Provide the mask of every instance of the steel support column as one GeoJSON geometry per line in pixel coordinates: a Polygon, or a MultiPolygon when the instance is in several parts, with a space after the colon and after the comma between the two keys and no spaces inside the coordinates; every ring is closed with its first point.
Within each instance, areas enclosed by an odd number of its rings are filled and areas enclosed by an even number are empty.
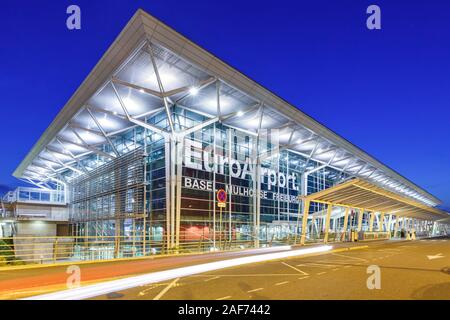
{"type": "Polygon", "coordinates": [[[325,228],[324,243],[328,243],[328,238],[330,226],[330,220],[333,206],[332,204],[328,204],[327,207],[327,213],[325,223],[325,228]]]}
{"type": "Polygon", "coordinates": [[[171,195],[170,197],[171,191],[171,154],[170,156],[171,150],[171,142],[169,137],[165,137],[165,174],[166,196],[166,245],[168,250],[172,247],[171,238],[172,223],[171,216],[171,195]]]}
{"type": "Polygon", "coordinates": [[[369,227],[369,232],[372,232],[373,231],[373,227],[375,216],[376,213],[372,211],[373,212],[368,213],[370,214],[369,227]]]}
{"type": "Polygon", "coordinates": [[[362,229],[362,224],[364,213],[364,209],[359,209],[358,219],[357,232],[360,232],[362,229]]]}
{"type": "Polygon", "coordinates": [[[181,210],[181,195],[182,187],[181,189],[182,183],[182,169],[183,149],[184,145],[183,143],[184,137],[178,137],[175,142],[176,144],[175,148],[176,152],[175,158],[176,174],[175,181],[176,185],[175,190],[176,188],[176,197],[175,220],[175,245],[177,249],[180,244],[180,232],[181,210]]]}
{"type": "Polygon", "coordinates": [[[397,237],[397,235],[399,224],[400,217],[397,215],[396,214],[396,219],[394,229],[394,237],[397,237]]]}
{"type": "Polygon", "coordinates": [[[302,221],[302,229],[301,244],[303,245],[305,244],[307,229],[307,221],[309,213],[310,203],[309,199],[308,201],[307,199],[304,204],[304,209],[302,221]]]}
{"type": "Polygon", "coordinates": [[[252,236],[253,236],[254,247],[258,248],[259,244],[260,210],[260,205],[261,175],[261,161],[260,156],[258,153],[258,148],[259,144],[258,137],[256,137],[251,140],[253,141],[252,146],[253,171],[254,180],[253,181],[253,191],[254,189],[253,198],[253,232],[252,236]]]}
{"type": "Polygon", "coordinates": [[[385,213],[381,212],[383,213],[380,213],[380,217],[378,227],[378,231],[382,232],[384,228],[384,223],[385,213]]]}
{"type": "Polygon", "coordinates": [[[345,241],[345,236],[347,231],[348,221],[349,209],[350,211],[349,207],[347,207],[345,208],[344,221],[343,226],[342,237],[341,241],[345,241]]]}
{"type": "Polygon", "coordinates": [[[177,222],[175,218],[176,200],[176,140],[171,137],[171,141],[170,145],[171,149],[170,164],[170,187],[171,189],[170,194],[171,204],[170,208],[171,222],[171,247],[175,247],[175,235],[176,237],[175,231],[177,222]]]}

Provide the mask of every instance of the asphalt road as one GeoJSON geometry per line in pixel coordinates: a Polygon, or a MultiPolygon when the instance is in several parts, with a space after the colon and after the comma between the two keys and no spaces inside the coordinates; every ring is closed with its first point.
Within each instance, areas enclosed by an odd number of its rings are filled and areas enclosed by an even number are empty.
{"type": "Polygon", "coordinates": [[[94,299],[194,300],[198,299],[233,300],[278,299],[288,300],[307,299],[441,299],[450,300],[450,239],[441,239],[409,241],[392,241],[375,244],[370,244],[370,248],[305,257],[299,257],[240,266],[176,279],[165,282],[142,286],[97,297],[94,299]],[[375,275],[372,270],[379,270],[379,282],[375,281],[375,275]]]}
{"type": "Polygon", "coordinates": [[[257,249],[248,249],[239,251],[219,252],[199,254],[164,256],[155,256],[142,259],[132,260],[121,260],[102,262],[94,262],[86,264],[75,262],[65,265],[48,265],[43,267],[19,269],[8,269],[0,271],[0,300],[9,299],[15,299],[37,295],[67,289],[67,280],[70,275],[67,272],[69,266],[78,266],[80,269],[80,284],[81,286],[133,276],[204,263],[224,260],[254,255],[261,254],[261,250],[257,249]]]}

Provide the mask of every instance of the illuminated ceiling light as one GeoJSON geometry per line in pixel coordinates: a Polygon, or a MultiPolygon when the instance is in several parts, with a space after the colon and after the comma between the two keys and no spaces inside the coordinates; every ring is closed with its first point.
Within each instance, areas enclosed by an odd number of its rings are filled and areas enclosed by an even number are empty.
{"type": "Polygon", "coordinates": [[[144,93],[146,92],[142,89],[140,89],[139,91],[140,93],[144,93]]]}
{"type": "Polygon", "coordinates": [[[174,84],[172,83],[176,81],[176,76],[175,78],[174,74],[166,72],[161,72],[163,73],[160,73],[161,80],[164,86],[165,85],[169,85],[174,84]]]}
{"type": "Polygon", "coordinates": [[[255,118],[248,120],[247,123],[249,127],[253,127],[258,128],[260,124],[260,120],[259,117],[255,117],[255,118]]]}
{"type": "Polygon", "coordinates": [[[56,158],[61,159],[66,159],[68,156],[58,153],[55,153],[53,154],[56,158]]]}
{"type": "MultiPolygon", "coordinates": [[[[91,132],[87,131],[84,131],[80,133],[80,135],[84,142],[85,141],[90,140],[92,136],[91,132]]],[[[81,144],[81,141],[80,142],[81,144]]]]}
{"type": "Polygon", "coordinates": [[[237,113],[237,117],[242,117],[244,113],[242,111],[238,111],[237,113]]]}
{"type": "Polygon", "coordinates": [[[139,105],[135,100],[130,97],[126,97],[123,99],[123,103],[124,103],[126,108],[127,108],[129,112],[136,112],[140,110],[141,109],[139,105]]]}
{"type": "Polygon", "coordinates": [[[199,89],[195,87],[191,87],[193,88],[190,88],[189,92],[192,96],[196,96],[198,94],[199,90],[199,89]]]}
{"type": "Polygon", "coordinates": [[[105,128],[113,128],[114,126],[114,122],[107,118],[106,113],[105,116],[102,118],[98,120],[101,126],[105,128]]]}
{"type": "MultiPolygon", "coordinates": [[[[160,69],[159,73],[161,81],[164,86],[172,85],[175,82],[176,78],[173,74],[166,71],[161,71],[160,69]]],[[[149,78],[148,80],[153,84],[156,85],[158,85],[156,74],[152,74],[149,78]]]]}

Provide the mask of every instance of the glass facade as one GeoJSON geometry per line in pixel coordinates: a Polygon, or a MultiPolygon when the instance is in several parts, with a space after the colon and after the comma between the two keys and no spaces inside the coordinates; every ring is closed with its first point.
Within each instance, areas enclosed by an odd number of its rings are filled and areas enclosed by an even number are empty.
{"type": "MultiPolygon", "coordinates": [[[[70,210],[70,218],[74,235],[104,237],[112,236],[129,237],[149,241],[159,247],[179,247],[189,243],[203,241],[208,247],[215,248],[227,245],[245,247],[277,241],[287,241],[300,231],[302,212],[300,196],[328,188],[347,178],[346,174],[310,159],[306,155],[280,147],[278,130],[264,130],[256,134],[233,128],[217,121],[187,133],[176,140],[140,127],[135,127],[112,139],[113,146],[121,154],[117,159],[103,162],[99,154],[85,159],[83,164],[90,169],[89,174],[72,177],[73,171],[66,171],[67,177],[72,179],[70,210]],[[219,209],[216,198],[216,191],[223,188],[228,194],[226,206],[219,209]]],[[[196,128],[207,120],[202,114],[175,105],[171,110],[173,125],[180,131],[196,128]]],[[[146,123],[162,128],[170,127],[164,110],[145,119],[146,123]]],[[[317,230],[322,227],[323,219],[314,219],[314,213],[322,213],[326,206],[318,203],[310,206],[310,218],[317,230]]],[[[105,143],[102,147],[104,152],[111,152],[112,146],[105,143]]],[[[332,223],[343,224],[340,217],[332,223]]]]}

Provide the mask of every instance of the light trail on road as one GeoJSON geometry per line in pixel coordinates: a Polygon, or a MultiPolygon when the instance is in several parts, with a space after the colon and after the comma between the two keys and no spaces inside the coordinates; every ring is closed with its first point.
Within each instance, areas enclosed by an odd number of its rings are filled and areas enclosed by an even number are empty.
{"type": "Polygon", "coordinates": [[[52,293],[34,296],[22,300],[79,300],[86,299],[109,293],[132,288],[148,284],[179,278],[201,273],[254,263],[266,261],[293,257],[324,252],[331,250],[333,246],[324,246],[288,251],[269,253],[253,256],[232,259],[179,268],[131,277],[106,282],[52,293]]]}

